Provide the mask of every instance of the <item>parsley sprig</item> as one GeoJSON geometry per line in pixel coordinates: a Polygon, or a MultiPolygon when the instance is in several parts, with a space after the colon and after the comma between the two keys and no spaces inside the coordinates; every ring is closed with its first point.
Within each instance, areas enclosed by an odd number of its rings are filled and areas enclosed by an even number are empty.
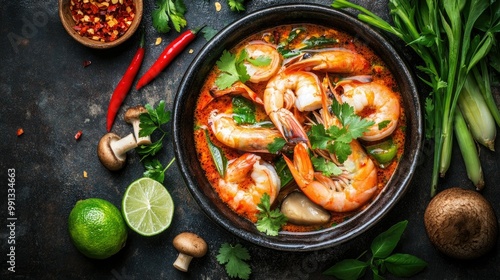
{"type": "Polygon", "coordinates": [[[362,118],[354,113],[354,108],[345,102],[341,104],[334,99],[331,108],[333,114],[340,120],[342,127],[332,126],[325,128],[323,124],[316,124],[312,126],[309,135],[312,148],[327,150],[331,153],[336,155],[339,162],[343,163],[352,152],[350,145],[351,141],[358,138],[374,124],[374,122],[362,118]]]}
{"type": "Polygon", "coordinates": [[[170,21],[175,30],[178,32],[188,24],[184,16],[186,12],[186,8],[183,0],[157,0],[157,7],[152,13],[152,22],[154,27],[158,32],[162,33],[166,33],[171,30],[170,21]]]}
{"type": "Polygon", "coordinates": [[[370,248],[372,257],[365,261],[359,260],[366,252],[356,259],[346,259],[337,263],[322,273],[325,275],[333,276],[339,279],[358,279],[362,277],[368,268],[372,269],[374,279],[383,279],[380,275],[388,272],[398,277],[409,277],[415,275],[426,267],[427,263],[418,257],[408,254],[392,253],[399,242],[403,233],[406,228],[408,221],[404,220],[394,225],[386,231],[377,236],[372,242],[370,248]]]}
{"type": "Polygon", "coordinates": [[[257,215],[258,220],[256,224],[257,229],[261,232],[263,232],[271,236],[277,236],[279,231],[283,225],[287,222],[287,218],[277,209],[271,210],[270,200],[270,196],[266,193],[262,197],[260,203],[256,205],[259,211],[257,215]]]}
{"type": "Polygon", "coordinates": [[[231,277],[236,277],[242,279],[249,279],[251,272],[251,267],[245,262],[250,260],[251,257],[246,248],[239,244],[234,245],[234,246],[228,243],[225,243],[220,246],[219,253],[216,258],[219,264],[225,265],[226,273],[231,277]]]}

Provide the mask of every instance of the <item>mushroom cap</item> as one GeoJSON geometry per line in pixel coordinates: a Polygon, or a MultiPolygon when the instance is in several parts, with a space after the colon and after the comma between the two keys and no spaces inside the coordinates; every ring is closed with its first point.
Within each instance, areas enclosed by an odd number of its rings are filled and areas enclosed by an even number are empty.
{"type": "Polygon", "coordinates": [[[111,142],[117,141],[121,139],[117,134],[111,132],[104,135],[100,140],[97,148],[97,152],[99,159],[104,166],[108,169],[114,171],[121,169],[125,165],[126,161],[126,157],[119,158],[115,154],[111,146],[111,142]]]}
{"type": "Polygon", "coordinates": [[[441,252],[451,257],[459,259],[473,259],[479,257],[489,251],[494,245],[497,239],[498,227],[498,223],[495,214],[491,205],[482,195],[475,191],[454,187],[440,192],[433,198],[427,207],[424,216],[424,221],[427,234],[432,244],[441,252]]]}
{"type": "Polygon", "coordinates": [[[181,253],[194,257],[198,258],[203,256],[207,253],[208,247],[207,243],[199,236],[193,233],[189,232],[183,232],[176,236],[173,241],[173,246],[181,253]]]}
{"type": "Polygon", "coordinates": [[[128,108],[124,115],[124,119],[127,123],[131,123],[134,119],[139,119],[140,114],[147,112],[147,110],[144,106],[140,105],[138,105],[136,106],[128,108]]]}

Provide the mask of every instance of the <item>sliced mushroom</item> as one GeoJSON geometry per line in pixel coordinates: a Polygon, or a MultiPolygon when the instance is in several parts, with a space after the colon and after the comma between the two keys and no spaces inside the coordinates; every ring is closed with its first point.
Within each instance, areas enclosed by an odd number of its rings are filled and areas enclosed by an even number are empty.
{"type": "Polygon", "coordinates": [[[147,112],[146,108],[141,105],[137,105],[137,106],[129,108],[125,113],[124,118],[125,121],[133,126],[135,138],[137,139],[137,142],[138,146],[144,145],[148,145],[152,144],[150,136],[140,137],[139,138],[140,122],[140,115],[143,113],[147,113],[147,112]]]}
{"type": "Polygon", "coordinates": [[[199,236],[193,233],[189,232],[183,232],[176,236],[173,241],[173,246],[178,250],[179,254],[173,265],[177,269],[184,272],[187,272],[190,263],[193,257],[198,258],[203,257],[207,253],[208,247],[206,242],[199,236]]]}
{"type": "Polygon", "coordinates": [[[330,213],[318,205],[314,203],[308,198],[303,193],[294,191],[287,195],[283,201],[281,205],[281,212],[287,217],[289,222],[293,224],[300,225],[320,225],[325,223],[330,220],[330,213]]]}
{"type": "Polygon", "coordinates": [[[97,151],[98,156],[102,164],[109,170],[114,171],[122,169],[126,162],[126,152],[137,147],[137,143],[135,138],[132,133],[121,139],[117,134],[113,133],[106,133],[100,140],[98,144],[97,151]]]}
{"type": "Polygon", "coordinates": [[[440,251],[448,256],[460,259],[474,259],[488,252],[494,245],[497,239],[498,223],[491,204],[478,192],[454,187],[440,192],[432,199],[426,209],[424,216],[425,227],[428,236],[432,244],[440,251]]]}

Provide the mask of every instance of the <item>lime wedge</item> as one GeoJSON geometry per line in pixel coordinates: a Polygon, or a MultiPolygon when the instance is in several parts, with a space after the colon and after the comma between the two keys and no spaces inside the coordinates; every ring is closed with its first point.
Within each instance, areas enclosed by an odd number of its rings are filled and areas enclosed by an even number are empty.
{"type": "Polygon", "coordinates": [[[144,177],[132,182],[128,187],[123,197],[122,204],[122,210],[125,221],[132,230],[143,236],[152,236],[160,233],[169,227],[171,223],[174,211],[174,203],[167,189],[160,183],[150,178],[144,177]]]}

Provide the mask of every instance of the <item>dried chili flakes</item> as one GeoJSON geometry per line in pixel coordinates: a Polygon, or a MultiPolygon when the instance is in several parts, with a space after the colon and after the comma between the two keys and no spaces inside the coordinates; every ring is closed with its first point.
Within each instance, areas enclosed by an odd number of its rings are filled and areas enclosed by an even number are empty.
{"type": "Polygon", "coordinates": [[[132,0],[71,0],[70,9],[76,24],[73,28],[81,35],[92,39],[93,40],[104,42],[110,42],[114,41],[124,34],[125,34],[132,23],[135,16],[135,7],[132,0]]]}

